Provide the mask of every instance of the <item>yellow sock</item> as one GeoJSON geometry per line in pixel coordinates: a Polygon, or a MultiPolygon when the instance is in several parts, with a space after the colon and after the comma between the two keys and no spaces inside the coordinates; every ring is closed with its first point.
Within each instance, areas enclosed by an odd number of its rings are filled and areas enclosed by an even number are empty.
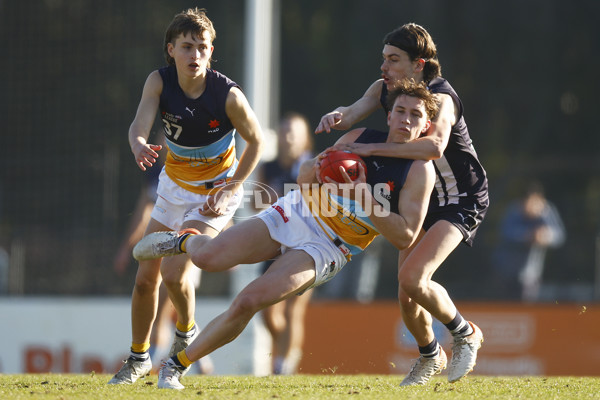
{"type": "Polygon", "coordinates": [[[193,320],[191,320],[186,326],[178,321],[177,320],[176,326],[177,330],[178,330],[181,332],[188,332],[193,329],[195,325],[195,321],[193,320]]]}
{"type": "Polygon", "coordinates": [[[193,364],[193,361],[189,360],[185,352],[185,350],[183,350],[178,353],[177,354],[177,358],[181,365],[186,368],[193,364]]]}
{"type": "Polygon", "coordinates": [[[143,353],[147,351],[150,347],[150,343],[148,342],[144,343],[138,344],[135,343],[132,343],[131,347],[131,351],[137,353],[143,353]]]}

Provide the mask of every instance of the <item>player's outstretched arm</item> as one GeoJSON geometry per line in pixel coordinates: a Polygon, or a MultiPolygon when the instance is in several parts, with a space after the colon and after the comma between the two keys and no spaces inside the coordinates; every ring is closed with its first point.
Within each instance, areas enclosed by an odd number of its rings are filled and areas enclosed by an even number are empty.
{"type": "Polygon", "coordinates": [[[335,150],[350,151],[363,157],[374,156],[394,157],[421,160],[432,160],[439,159],[443,154],[449,141],[451,129],[457,119],[458,111],[451,97],[445,94],[436,94],[440,105],[440,109],[436,117],[432,120],[432,124],[426,135],[406,143],[372,143],[368,144],[352,143],[335,144],[331,149],[335,150]]]}
{"type": "Polygon", "coordinates": [[[330,133],[332,129],[339,130],[345,130],[349,129],[355,124],[368,116],[381,106],[379,101],[383,80],[381,79],[372,84],[367,90],[362,97],[350,106],[341,106],[323,116],[315,130],[316,134],[323,132],[330,133]]]}

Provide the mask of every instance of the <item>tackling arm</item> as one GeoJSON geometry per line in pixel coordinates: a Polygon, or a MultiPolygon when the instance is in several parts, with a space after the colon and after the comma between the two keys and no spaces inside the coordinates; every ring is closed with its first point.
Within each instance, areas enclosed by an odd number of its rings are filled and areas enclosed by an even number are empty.
{"type": "Polygon", "coordinates": [[[421,137],[406,143],[382,143],[362,144],[356,143],[340,145],[336,144],[332,148],[336,150],[346,150],[351,151],[361,156],[377,156],[392,157],[422,160],[432,160],[440,158],[443,154],[448,143],[452,126],[456,123],[458,110],[450,96],[445,94],[435,94],[440,103],[440,108],[436,117],[432,120],[432,124],[428,131],[426,136],[421,137]]]}
{"type": "Polygon", "coordinates": [[[384,80],[380,79],[372,84],[363,95],[363,96],[350,106],[340,106],[333,111],[324,115],[315,130],[317,134],[325,131],[330,134],[331,129],[342,130],[348,129],[371,114],[377,109],[382,107],[379,100],[384,80]]]}

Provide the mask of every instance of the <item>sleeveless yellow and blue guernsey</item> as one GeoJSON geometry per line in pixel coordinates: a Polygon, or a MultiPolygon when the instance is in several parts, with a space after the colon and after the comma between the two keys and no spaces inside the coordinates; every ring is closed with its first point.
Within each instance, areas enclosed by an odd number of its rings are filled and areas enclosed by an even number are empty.
{"type": "MultiPolygon", "coordinates": [[[[313,215],[329,236],[343,252],[347,250],[351,255],[355,255],[363,251],[379,233],[372,223],[358,202],[329,191],[319,190],[303,191],[304,199],[308,205],[313,215]]],[[[389,212],[398,213],[399,193],[405,182],[413,160],[375,156],[363,157],[367,167],[367,184],[375,199],[389,212]]],[[[387,139],[388,133],[370,129],[366,129],[355,142],[360,143],[384,143],[387,139]]]]}
{"type": "Polygon", "coordinates": [[[226,113],[225,104],[229,92],[232,87],[239,87],[236,83],[217,71],[207,69],[205,89],[201,96],[195,99],[188,99],[179,85],[176,69],[173,65],[159,69],[163,84],[159,107],[168,149],[168,153],[165,163],[165,172],[176,184],[185,189],[198,194],[209,194],[212,188],[224,185],[233,175],[238,164],[235,151],[235,130],[226,113]]]}

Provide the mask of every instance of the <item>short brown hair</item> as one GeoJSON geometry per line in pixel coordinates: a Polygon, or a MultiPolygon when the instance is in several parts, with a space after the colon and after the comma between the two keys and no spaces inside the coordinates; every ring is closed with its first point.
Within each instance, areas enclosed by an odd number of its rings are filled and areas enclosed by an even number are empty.
{"type": "Polygon", "coordinates": [[[439,105],[436,97],[429,91],[424,83],[417,83],[414,79],[403,79],[395,83],[388,93],[386,100],[389,110],[392,110],[395,102],[398,97],[404,95],[421,99],[424,103],[428,119],[432,120],[437,114],[439,110],[439,105]]]}
{"type": "Polygon", "coordinates": [[[408,53],[412,62],[421,58],[425,60],[425,66],[423,72],[423,80],[428,83],[436,77],[441,75],[441,66],[437,58],[437,51],[436,46],[431,36],[425,28],[415,23],[407,23],[386,34],[383,40],[383,44],[394,46],[408,53]]]}
{"type": "MultiPolygon", "coordinates": [[[[164,41],[164,53],[167,64],[171,65],[175,65],[174,59],[168,54],[168,44],[172,42],[173,46],[175,41],[181,34],[186,35],[191,32],[193,38],[197,37],[201,37],[204,31],[209,31],[211,42],[213,42],[216,38],[216,33],[211,20],[207,17],[205,8],[190,8],[174,16],[166,31],[164,41]]],[[[207,66],[210,67],[210,59],[207,66]]]]}

